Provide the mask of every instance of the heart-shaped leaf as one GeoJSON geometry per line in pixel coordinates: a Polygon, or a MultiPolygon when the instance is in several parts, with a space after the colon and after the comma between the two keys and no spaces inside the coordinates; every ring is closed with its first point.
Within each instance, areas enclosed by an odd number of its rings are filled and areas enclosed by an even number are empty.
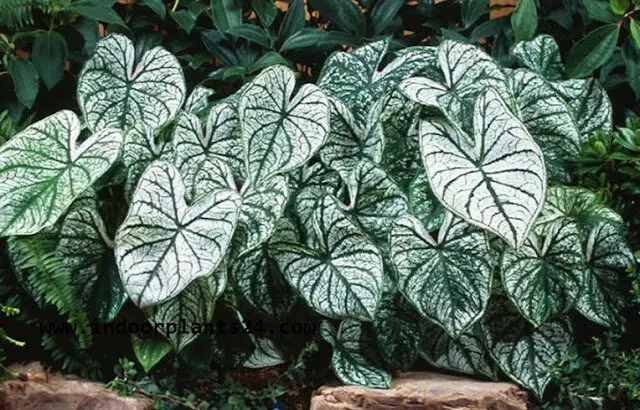
{"type": "Polygon", "coordinates": [[[275,175],[285,173],[299,167],[312,157],[324,143],[328,135],[330,111],[328,100],[324,93],[314,85],[308,84],[302,86],[296,96],[292,98],[295,85],[295,78],[293,72],[285,66],[273,66],[266,69],[249,84],[242,94],[239,107],[245,163],[251,180],[257,185],[275,175]]]}
{"type": "Polygon", "coordinates": [[[98,130],[109,127],[114,127],[125,131],[138,124],[142,124],[153,130],[165,125],[174,118],[185,100],[186,86],[181,67],[176,57],[161,47],[156,47],[144,53],[137,64],[135,64],[135,50],[131,41],[125,36],[118,34],[111,34],[98,42],[94,54],[86,63],[78,79],[78,101],[89,130],[98,130]]]}
{"type": "Polygon", "coordinates": [[[136,357],[146,373],[147,373],[164,358],[167,354],[171,352],[172,348],[171,344],[161,338],[142,338],[132,332],[131,337],[131,343],[136,357]]]}
{"type": "Polygon", "coordinates": [[[390,235],[391,257],[396,269],[399,289],[422,315],[436,323],[454,337],[458,336],[479,319],[486,309],[490,294],[492,273],[494,265],[484,233],[455,218],[449,213],[440,230],[437,243],[429,234],[418,220],[411,216],[403,216],[395,222],[390,235]]]}
{"type": "Polygon", "coordinates": [[[531,40],[518,42],[512,49],[512,53],[517,59],[521,65],[535,72],[547,80],[552,81],[556,81],[561,80],[564,76],[564,67],[561,60],[560,51],[558,45],[553,37],[547,34],[543,34],[537,36],[531,40]]]}
{"type": "Polygon", "coordinates": [[[286,362],[283,354],[272,339],[265,338],[253,337],[255,345],[255,349],[252,355],[247,359],[243,365],[243,367],[254,369],[258,369],[268,367],[277,366],[286,362]]]}
{"type": "Polygon", "coordinates": [[[183,110],[188,113],[198,115],[207,108],[208,104],[208,98],[214,94],[214,90],[198,85],[192,91],[187,98],[185,102],[183,110]]]}
{"type": "Polygon", "coordinates": [[[80,133],[81,125],[76,115],[70,111],[64,110],[38,121],[16,135],[0,148],[0,236],[17,235],[31,235],[55,223],[75,200],[109,169],[119,156],[123,137],[120,131],[112,129],[102,130],[92,135],[79,145],[76,143],[80,133]]]}
{"type": "Polygon", "coordinates": [[[233,190],[220,190],[205,196],[188,206],[185,200],[185,187],[175,166],[162,161],[157,161],[150,165],[142,176],[133,197],[130,210],[116,235],[115,253],[122,281],[131,299],[141,307],[161,303],[177,295],[188,285],[197,278],[211,275],[224,256],[236,226],[240,205],[240,197],[233,190]]]}
{"type": "Polygon", "coordinates": [[[544,202],[547,178],[542,153],[522,122],[510,112],[497,91],[490,89],[477,98],[474,113],[474,144],[458,126],[439,118],[420,121],[421,151],[431,186],[436,197],[452,212],[469,222],[497,234],[513,247],[519,247],[527,237],[544,202]]]}
{"type": "Polygon", "coordinates": [[[382,290],[383,269],[382,258],[379,250],[364,234],[349,221],[336,199],[326,195],[319,203],[314,213],[314,225],[320,249],[312,249],[295,244],[279,244],[272,250],[278,265],[291,285],[296,289],[310,306],[319,313],[332,318],[353,318],[367,321],[373,319],[382,290]]]}

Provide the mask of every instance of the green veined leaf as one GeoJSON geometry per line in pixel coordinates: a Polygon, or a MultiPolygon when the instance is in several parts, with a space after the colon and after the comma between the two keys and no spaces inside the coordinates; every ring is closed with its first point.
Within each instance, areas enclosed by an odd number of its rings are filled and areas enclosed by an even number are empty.
{"type": "Polygon", "coordinates": [[[354,320],[345,320],[340,323],[337,333],[333,326],[327,321],[322,322],[320,331],[323,338],[333,346],[332,366],[337,377],[345,384],[358,385],[377,388],[389,388],[391,380],[391,375],[371,362],[363,353],[367,346],[362,346],[370,343],[367,339],[366,335],[363,335],[362,323],[354,320]]]}
{"type": "Polygon", "coordinates": [[[590,17],[597,21],[605,23],[612,23],[617,21],[619,19],[617,17],[612,11],[608,0],[581,0],[590,17]]]}
{"type": "Polygon", "coordinates": [[[418,313],[405,302],[401,300],[401,296],[394,292],[387,292],[383,294],[374,324],[377,341],[384,359],[400,370],[408,370],[416,361],[420,348],[423,333],[422,324],[422,319],[418,313]]]}
{"type": "Polygon", "coordinates": [[[445,209],[440,203],[434,195],[429,184],[426,174],[422,172],[410,183],[408,199],[409,212],[419,220],[423,225],[427,232],[431,232],[439,228],[442,224],[445,218],[445,209]]]}
{"type": "Polygon", "coordinates": [[[138,124],[125,134],[122,161],[127,173],[125,188],[125,196],[129,201],[140,177],[148,165],[156,159],[160,158],[172,162],[174,153],[173,147],[171,144],[161,140],[157,140],[157,134],[142,124],[138,124]]]}
{"type": "Polygon", "coordinates": [[[617,22],[602,26],[590,32],[576,43],[571,50],[567,58],[567,74],[573,78],[580,78],[589,76],[595,70],[600,67],[611,58],[615,50],[620,30],[620,26],[617,22]]]}
{"type": "Polygon", "coordinates": [[[335,318],[353,318],[367,321],[373,319],[381,295],[383,274],[382,258],[378,249],[363,233],[350,222],[337,201],[329,195],[319,202],[314,214],[314,225],[320,249],[309,249],[296,243],[276,246],[273,250],[273,254],[280,268],[291,285],[298,290],[307,303],[320,314],[335,318]]]}
{"type": "Polygon", "coordinates": [[[77,0],[72,2],[70,6],[65,9],[92,20],[99,21],[119,26],[125,29],[129,29],[127,25],[120,17],[114,9],[112,8],[113,4],[96,2],[91,0],[77,0]]]}
{"type": "Polygon", "coordinates": [[[32,51],[32,58],[33,62],[37,68],[41,78],[46,86],[50,89],[57,85],[61,81],[63,77],[68,52],[67,43],[63,36],[54,31],[42,31],[36,35],[32,51]]]}
{"type": "Polygon", "coordinates": [[[518,60],[520,64],[539,74],[547,80],[552,81],[561,80],[564,76],[564,67],[562,63],[559,48],[554,38],[549,35],[544,34],[537,36],[529,41],[521,41],[514,46],[512,53],[518,60]]]}
{"type": "Polygon", "coordinates": [[[75,288],[79,299],[86,308],[101,322],[110,322],[115,319],[128,297],[120,281],[112,250],[112,243],[107,235],[103,220],[93,205],[89,206],[83,206],[72,209],[65,218],[60,229],[60,240],[55,252],[62,258],[63,264],[73,279],[72,284],[75,288]]]}
{"type": "Polygon", "coordinates": [[[240,239],[239,243],[234,243],[234,247],[238,246],[237,252],[242,253],[252,249],[258,246],[270,238],[276,228],[276,224],[283,214],[285,206],[289,196],[289,191],[286,176],[278,175],[271,179],[263,182],[260,186],[251,185],[241,193],[242,197],[242,205],[237,230],[236,236],[240,239]]]}
{"type": "Polygon", "coordinates": [[[73,202],[110,168],[119,155],[123,138],[120,131],[113,129],[104,129],[92,135],[78,146],[76,143],[80,133],[81,125],[76,115],[70,111],[64,110],[38,121],[16,135],[0,148],[0,236],[33,234],[55,223],[73,202]]]}
{"type": "Polygon", "coordinates": [[[253,337],[255,345],[255,349],[251,356],[244,362],[243,367],[254,369],[258,369],[267,367],[276,366],[285,363],[285,359],[283,354],[272,339],[265,338],[253,337]]]}
{"type": "Polygon", "coordinates": [[[397,16],[400,9],[401,9],[405,2],[404,0],[390,0],[392,1],[376,2],[372,8],[370,17],[372,25],[376,34],[382,34],[392,23],[397,16]]]}
{"type": "Polygon", "coordinates": [[[437,49],[438,62],[444,75],[445,83],[441,84],[431,79],[422,77],[407,79],[400,84],[400,89],[409,99],[423,105],[440,107],[451,118],[460,123],[465,131],[471,130],[474,116],[474,104],[479,96],[486,92],[487,88],[494,89],[499,95],[508,96],[506,78],[499,65],[486,53],[474,46],[446,39],[437,49]]]}
{"type": "Polygon", "coordinates": [[[547,178],[542,153],[522,122],[511,113],[496,90],[489,89],[476,100],[474,112],[474,145],[469,137],[458,127],[442,119],[422,120],[420,125],[421,152],[433,192],[445,207],[468,222],[493,232],[502,238],[512,247],[519,247],[525,241],[544,202],[547,178]]]}
{"type": "Polygon", "coordinates": [[[382,169],[371,163],[363,161],[357,165],[347,182],[350,198],[349,214],[357,221],[362,230],[379,244],[387,244],[389,232],[394,220],[407,212],[408,208],[407,198],[397,185],[382,169]]]}
{"type": "Polygon", "coordinates": [[[400,217],[395,223],[390,235],[391,257],[397,273],[399,289],[423,316],[433,321],[455,338],[462,333],[481,317],[485,310],[489,299],[494,262],[489,250],[489,245],[483,232],[472,228],[462,221],[449,214],[440,230],[437,243],[429,234],[418,220],[411,216],[400,217]]]}
{"type": "Polygon", "coordinates": [[[192,91],[187,98],[184,105],[184,111],[191,114],[198,115],[207,108],[208,104],[208,98],[215,93],[214,90],[198,85],[192,91]]]}
{"type": "Polygon", "coordinates": [[[536,0],[519,0],[515,10],[511,16],[511,23],[514,33],[516,43],[525,40],[530,40],[535,34],[537,27],[538,16],[536,4],[536,0]]]}
{"type": "Polygon", "coordinates": [[[181,67],[175,56],[160,47],[153,48],[145,53],[134,67],[134,46],[127,37],[117,34],[112,34],[99,41],[94,54],[86,63],[78,79],[78,101],[89,129],[94,130],[111,127],[127,130],[140,123],[154,130],[166,124],[173,119],[184,102],[186,91],[186,86],[181,67]]]}
{"type": "Polygon", "coordinates": [[[273,257],[269,253],[269,247],[281,242],[295,243],[299,241],[299,234],[295,226],[283,217],[276,226],[276,231],[270,240],[269,245],[266,244],[248,251],[232,259],[230,274],[239,293],[253,306],[260,311],[272,316],[280,318],[285,316],[296,301],[296,297],[273,257]]]}
{"type": "Polygon", "coordinates": [[[554,88],[567,102],[577,124],[581,135],[581,140],[584,144],[592,134],[597,130],[611,131],[612,127],[612,109],[611,102],[606,92],[598,80],[593,79],[582,80],[576,79],[559,82],[554,84],[554,88]]]}
{"type": "MultiPolygon", "coordinates": [[[[224,269],[218,269],[204,277],[200,277],[192,282],[175,297],[157,305],[146,308],[145,313],[156,329],[169,340],[175,351],[179,352],[186,346],[207,330],[207,326],[212,324],[216,298],[223,292],[226,285],[226,274],[224,269]]],[[[213,333],[210,328],[208,333],[213,333]]]]}
{"type": "Polygon", "coordinates": [[[510,249],[505,250],[501,265],[502,283],[510,300],[527,320],[537,327],[552,317],[566,312],[573,306],[584,283],[584,268],[579,231],[577,225],[570,221],[562,220],[548,226],[543,236],[534,235],[517,251],[510,249]]]}
{"type": "Polygon", "coordinates": [[[240,205],[240,197],[233,190],[221,190],[211,193],[188,206],[185,200],[185,187],[175,166],[161,161],[156,161],[148,167],[142,176],[133,197],[129,212],[116,234],[115,251],[121,279],[131,299],[141,307],[160,303],[177,295],[195,279],[211,275],[224,256],[236,226],[240,205]]]}
{"type": "Polygon", "coordinates": [[[273,66],[268,68],[255,78],[243,92],[240,102],[239,110],[242,132],[242,140],[247,170],[253,183],[258,184],[277,174],[285,173],[300,166],[313,156],[326,140],[328,134],[330,110],[326,95],[312,84],[302,85],[294,99],[292,96],[295,85],[295,78],[293,72],[285,66],[273,66]]]}
{"type": "Polygon", "coordinates": [[[582,140],[576,123],[568,105],[540,75],[524,69],[518,69],[511,72],[509,78],[516,102],[520,110],[520,118],[534,139],[540,146],[545,157],[545,163],[549,177],[556,180],[567,180],[565,166],[567,160],[572,160],[581,153],[582,140]]]}
{"type": "Polygon", "coordinates": [[[434,48],[426,47],[414,48],[402,54],[379,71],[379,67],[388,49],[388,40],[373,42],[350,53],[336,52],[327,59],[318,78],[317,85],[331,97],[337,98],[351,108],[357,120],[365,120],[371,106],[386,93],[392,90],[404,79],[417,73],[425,67],[435,65],[436,53],[434,48]]]}
{"type": "Polygon", "coordinates": [[[329,137],[319,152],[320,158],[325,165],[340,172],[345,176],[349,175],[360,161],[364,159],[377,163],[381,161],[384,139],[382,125],[379,120],[383,104],[377,103],[372,106],[365,123],[356,120],[348,107],[342,102],[334,98],[329,98],[331,112],[329,137]]]}
{"type": "Polygon", "coordinates": [[[147,373],[164,358],[167,354],[171,352],[172,348],[171,344],[162,339],[150,338],[142,338],[133,332],[131,335],[131,343],[136,357],[146,373],[147,373]]]}
{"type": "Polygon", "coordinates": [[[602,220],[592,228],[587,240],[585,255],[586,271],[584,284],[581,288],[579,297],[574,307],[586,318],[604,326],[613,326],[619,323],[620,309],[624,304],[625,297],[620,293],[620,279],[626,272],[634,268],[635,264],[632,252],[626,244],[626,240],[617,227],[602,220]]]}
{"type": "Polygon", "coordinates": [[[547,385],[551,379],[551,372],[568,353],[572,338],[570,327],[566,321],[554,321],[548,322],[535,329],[523,322],[521,317],[509,307],[508,301],[495,297],[483,321],[482,326],[486,342],[492,356],[499,366],[511,379],[533,391],[537,397],[541,398],[547,385]]]}
{"type": "Polygon", "coordinates": [[[439,327],[431,325],[426,328],[424,342],[421,347],[421,357],[433,366],[447,370],[459,372],[471,375],[481,375],[493,379],[497,379],[497,370],[491,358],[489,353],[484,346],[482,335],[478,330],[477,325],[472,328],[455,339],[450,336],[439,327]]]}

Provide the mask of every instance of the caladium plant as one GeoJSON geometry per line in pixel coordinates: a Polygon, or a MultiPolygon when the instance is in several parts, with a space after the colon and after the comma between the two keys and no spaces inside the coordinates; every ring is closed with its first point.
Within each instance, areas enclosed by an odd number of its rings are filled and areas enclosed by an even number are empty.
{"type": "MultiPolygon", "coordinates": [[[[64,110],[34,124],[0,148],[1,236],[46,235],[59,238],[56,248],[84,306],[99,320],[112,321],[128,298],[154,323],[179,322],[210,323],[220,302],[232,306],[234,321],[255,313],[279,320],[289,317],[294,306],[304,306],[316,315],[321,335],[333,348],[334,373],[344,382],[386,388],[392,377],[387,368],[408,369],[420,355],[436,367],[493,378],[500,370],[541,397],[553,368],[572,343],[569,313],[574,310],[600,325],[615,326],[619,321],[618,277],[633,266],[620,217],[597,202],[594,193],[567,185],[569,175],[565,165],[593,130],[611,128],[611,105],[596,80],[565,80],[557,45],[547,35],[519,43],[512,52],[522,67],[507,70],[474,46],[447,40],[437,47],[410,47],[389,58],[388,41],[379,41],[349,53],[339,52],[329,58],[317,83],[297,87],[294,73],[286,66],[270,66],[232,96],[211,103],[205,88],[197,87],[188,95],[178,60],[158,47],[136,58],[132,42],[120,34],[103,38],[79,78],[78,97],[83,118],[64,110]],[[121,212],[105,213],[102,202],[115,200],[103,191],[122,186],[126,203],[110,203],[121,212]]],[[[251,336],[254,352],[241,363],[253,368],[281,363],[284,357],[274,338],[251,336]]],[[[176,334],[162,331],[177,353],[198,338],[194,329],[176,334]]]]}

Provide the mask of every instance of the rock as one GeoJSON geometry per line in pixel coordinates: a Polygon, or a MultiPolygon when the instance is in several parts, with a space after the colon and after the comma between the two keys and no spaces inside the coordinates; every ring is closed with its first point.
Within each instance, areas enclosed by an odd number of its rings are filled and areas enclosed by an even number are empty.
{"type": "Polygon", "coordinates": [[[94,382],[78,378],[74,376],[65,376],[47,371],[40,363],[35,362],[24,365],[13,365],[8,368],[13,371],[19,373],[19,378],[6,381],[0,384],[0,410],[149,410],[154,409],[150,400],[143,397],[119,397],[116,392],[106,388],[102,383],[94,382]]]}
{"type": "Polygon", "coordinates": [[[390,389],[378,389],[355,386],[333,385],[325,385],[315,391],[311,403],[311,410],[355,410],[359,409],[394,410],[403,409],[418,410],[485,410],[530,410],[535,408],[529,401],[527,393],[516,385],[509,383],[482,381],[428,372],[409,372],[400,374],[392,380],[390,389]]]}

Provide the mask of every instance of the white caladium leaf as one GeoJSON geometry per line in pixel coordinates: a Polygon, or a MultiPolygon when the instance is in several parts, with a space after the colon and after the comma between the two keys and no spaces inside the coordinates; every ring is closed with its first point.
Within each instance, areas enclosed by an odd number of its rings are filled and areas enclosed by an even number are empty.
{"type": "Polygon", "coordinates": [[[481,333],[479,334],[478,325],[463,333],[456,339],[451,337],[439,327],[431,325],[427,327],[423,344],[422,345],[421,355],[427,362],[433,366],[447,370],[459,372],[472,375],[480,375],[495,379],[497,376],[497,370],[488,351],[484,346],[481,333]]]}
{"type": "Polygon", "coordinates": [[[378,243],[387,244],[388,235],[394,220],[408,211],[408,204],[406,196],[389,176],[380,168],[369,162],[362,162],[357,165],[348,182],[350,201],[349,214],[357,221],[358,225],[378,243]]]}
{"type": "Polygon", "coordinates": [[[88,206],[80,206],[73,209],[67,214],[62,223],[59,235],[59,242],[55,252],[61,257],[63,265],[73,279],[72,283],[82,304],[101,322],[110,322],[115,319],[128,297],[121,283],[116,264],[113,258],[112,243],[107,235],[103,220],[95,208],[95,203],[88,206]]]}
{"type": "Polygon", "coordinates": [[[77,140],[80,134],[81,125],[76,115],[70,111],[64,110],[38,121],[16,135],[9,141],[0,147],[0,236],[19,235],[31,235],[55,223],[76,199],[110,168],[120,154],[123,137],[120,131],[113,129],[105,129],[95,133],[78,145],[77,140]]]}
{"type": "Polygon", "coordinates": [[[421,173],[410,183],[408,198],[409,212],[419,220],[428,232],[432,232],[441,226],[445,218],[445,209],[440,203],[434,195],[429,184],[428,178],[425,173],[421,173]]]}
{"type": "Polygon", "coordinates": [[[536,223],[536,230],[542,231],[555,222],[561,220],[566,220],[575,222],[580,230],[583,243],[587,239],[592,229],[600,223],[605,222],[623,230],[624,223],[622,219],[619,215],[609,208],[605,207],[594,193],[584,188],[564,186],[554,186],[549,188],[544,207],[536,223]]]}
{"type": "Polygon", "coordinates": [[[377,342],[384,360],[401,370],[408,370],[415,362],[418,357],[423,333],[422,318],[398,293],[389,291],[384,293],[377,311],[374,324],[377,342]]]}
{"type": "Polygon", "coordinates": [[[437,49],[438,61],[445,80],[444,84],[422,77],[405,79],[400,85],[400,89],[409,99],[423,105],[440,107],[450,118],[462,125],[464,130],[471,130],[471,118],[475,119],[474,103],[477,97],[483,94],[489,88],[493,89],[506,98],[509,94],[505,75],[499,65],[487,54],[477,47],[446,39],[437,49]]]}
{"type": "Polygon", "coordinates": [[[295,77],[292,71],[284,66],[273,66],[266,69],[253,80],[242,94],[239,105],[239,110],[246,167],[252,182],[258,184],[277,174],[285,173],[299,167],[312,157],[324,143],[328,135],[330,112],[328,100],[322,91],[314,85],[308,84],[302,86],[294,98],[295,77]]]}
{"type": "Polygon", "coordinates": [[[524,69],[519,69],[511,72],[509,78],[516,102],[520,110],[520,118],[542,150],[545,157],[545,161],[550,178],[566,180],[565,162],[576,157],[581,151],[582,139],[576,123],[568,105],[540,75],[524,69]]]}
{"type": "Polygon", "coordinates": [[[213,90],[200,85],[198,85],[193,89],[191,93],[187,98],[185,102],[183,110],[189,113],[197,115],[206,109],[208,105],[208,98],[215,93],[213,90]]]}
{"type": "Polygon", "coordinates": [[[570,221],[562,220],[548,226],[543,237],[533,234],[520,250],[505,249],[501,265],[502,283],[510,299],[525,318],[535,326],[539,326],[551,317],[568,311],[573,305],[584,282],[584,268],[579,230],[576,224],[570,221]]]}
{"type": "Polygon", "coordinates": [[[283,214],[285,205],[289,195],[289,191],[286,176],[278,175],[269,180],[265,181],[259,186],[250,185],[246,190],[243,187],[242,198],[242,206],[234,246],[239,253],[245,252],[258,246],[270,238],[276,228],[276,224],[283,214]]]}
{"type": "Polygon", "coordinates": [[[216,299],[223,291],[226,285],[226,274],[224,269],[219,269],[205,277],[200,277],[192,282],[175,297],[157,305],[146,308],[145,312],[150,321],[158,331],[170,341],[175,351],[179,352],[201,334],[205,332],[211,333],[211,329],[207,329],[207,325],[212,324],[216,299]]]}
{"type": "Polygon", "coordinates": [[[572,340],[571,330],[568,322],[559,320],[547,322],[535,329],[523,322],[521,316],[514,312],[503,298],[494,296],[493,301],[482,323],[484,338],[493,358],[504,372],[513,380],[531,390],[540,399],[551,378],[552,371],[568,353],[572,340]]]}
{"type": "Polygon", "coordinates": [[[171,144],[158,138],[157,133],[142,124],[138,124],[125,134],[122,161],[127,173],[125,185],[125,194],[126,198],[130,199],[141,175],[149,164],[157,159],[162,159],[173,163],[174,150],[171,144]]]}
{"type": "Polygon", "coordinates": [[[490,294],[492,273],[494,265],[485,234],[449,214],[440,230],[437,243],[429,234],[418,220],[411,216],[403,216],[395,222],[390,235],[390,243],[391,257],[396,269],[399,289],[421,314],[441,327],[455,338],[462,333],[480,318],[486,309],[490,294]]]}
{"type": "Polygon", "coordinates": [[[365,353],[371,342],[363,330],[363,323],[353,320],[345,320],[340,323],[338,331],[327,321],[323,321],[320,330],[321,336],[333,346],[332,367],[337,377],[344,383],[350,385],[358,385],[377,388],[389,388],[391,380],[391,375],[383,369],[378,367],[367,358],[365,353]]]}
{"type": "Polygon", "coordinates": [[[186,85],[180,64],[175,56],[161,47],[156,47],[143,54],[139,62],[135,63],[135,52],[133,44],[125,35],[111,34],[98,42],[94,54],[86,63],[79,77],[77,94],[80,107],[88,127],[94,131],[109,127],[127,130],[138,124],[146,125],[150,129],[154,130],[170,122],[182,107],[186,93],[186,85]]]}
{"type": "Polygon", "coordinates": [[[586,276],[577,301],[575,307],[584,317],[604,326],[613,326],[619,322],[620,314],[620,309],[624,304],[625,297],[620,292],[620,280],[628,271],[632,271],[635,265],[633,254],[627,245],[625,238],[618,228],[614,225],[601,221],[591,229],[587,241],[585,253],[586,271],[586,276]]]}
{"type": "Polygon", "coordinates": [[[386,39],[369,44],[349,53],[341,52],[334,53],[327,59],[319,76],[317,84],[322,89],[330,96],[342,101],[353,110],[357,119],[364,120],[370,107],[387,92],[394,89],[402,80],[420,71],[426,67],[435,65],[436,55],[435,47],[415,47],[401,54],[381,70],[379,68],[383,58],[387,53],[389,43],[386,39]]]}
{"type": "Polygon", "coordinates": [[[565,70],[561,60],[560,51],[558,45],[552,36],[545,34],[537,36],[529,41],[520,41],[512,48],[512,53],[521,65],[535,72],[550,81],[558,81],[563,79],[565,70]]]}
{"type": "Polygon", "coordinates": [[[314,224],[320,249],[311,249],[295,243],[278,245],[273,248],[273,253],[278,265],[291,285],[297,290],[312,309],[323,315],[334,318],[352,318],[368,321],[373,319],[381,295],[383,275],[383,264],[380,252],[367,236],[352,224],[336,199],[327,195],[319,202],[314,214],[314,224]]]}
{"type": "Polygon", "coordinates": [[[474,113],[474,144],[460,128],[443,119],[424,120],[420,122],[421,153],[433,192],[445,207],[468,222],[493,232],[505,240],[511,247],[519,247],[527,237],[544,203],[547,177],[542,153],[522,122],[510,112],[496,90],[490,89],[477,98],[474,113]]]}
{"type": "Polygon", "coordinates": [[[384,136],[380,116],[383,107],[382,100],[371,107],[366,122],[363,124],[355,119],[349,108],[342,102],[334,98],[329,99],[331,110],[330,131],[328,140],[319,153],[321,160],[327,167],[337,170],[343,175],[348,175],[362,159],[377,163],[381,160],[384,141],[384,136]]]}
{"type": "Polygon", "coordinates": [[[255,349],[251,356],[244,362],[243,366],[247,368],[257,369],[279,365],[285,363],[285,359],[283,354],[272,339],[253,337],[255,345],[255,349]]]}
{"type": "Polygon", "coordinates": [[[296,296],[287,282],[276,261],[269,253],[269,246],[274,246],[279,243],[299,243],[300,237],[295,225],[285,218],[281,218],[276,225],[276,229],[268,244],[250,250],[232,259],[230,273],[237,290],[250,304],[258,310],[274,317],[283,317],[291,308],[296,300],[296,296]]]}
{"type": "Polygon", "coordinates": [[[613,123],[611,102],[605,90],[597,79],[574,79],[558,82],[552,84],[558,93],[566,100],[578,126],[583,144],[596,130],[611,131],[613,123]]]}
{"type": "MultiPolygon", "coordinates": [[[[195,182],[208,159],[214,164],[221,162],[226,163],[231,169],[235,178],[242,180],[246,175],[244,168],[242,148],[238,133],[239,121],[236,110],[230,105],[226,103],[219,103],[213,107],[209,113],[205,130],[199,118],[191,114],[182,114],[178,119],[174,132],[173,139],[176,155],[175,163],[183,177],[189,192],[195,186],[195,182]]],[[[232,187],[236,186],[230,181],[232,187]]]]}
{"type": "Polygon", "coordinates": [[[115,243],[115,253],[122,281],[133,302],[142,307],[160,303],[177,295],[190,283],[199,277],[209,276],[219,264],[225,254],[236,226],[240,207],[240,199],[237,193],[231,190],[221,190],[204,197],[188,206],[185,200],[185,187],[175,166],[165,162],[157,161],[150,165],[142,176],[133,197],[131,207],[127,216],[117,232],[115,243]]]}

